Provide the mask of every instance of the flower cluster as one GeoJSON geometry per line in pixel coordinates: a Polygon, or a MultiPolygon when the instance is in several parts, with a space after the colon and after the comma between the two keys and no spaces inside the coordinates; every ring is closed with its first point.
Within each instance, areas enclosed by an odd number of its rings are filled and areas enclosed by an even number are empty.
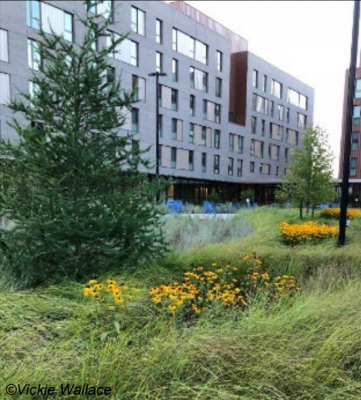
{"type": "MultiPolygon", "coordinates": [[[[340,217],[340,208],[325,208],[321,210],[321,216],[326,218],[339,219],[340,217]]],[[[349,209],[348,207],[347,212],[347,219],[351,220],[357,218],[355,217],[361,216],[361,210],[357,209],[349,209]]]]}
{"type": "Polygon", "coordinates": [[[334,226],[330,226],[326,224],[318,224],[314,222],[309,221],[301,224],[291,224],[284,222],[280,222],[278,225],[283,240],[286,244],[293,245],[297,245],[303,242],[316,242],[325,239],[329,238],[333,238],[337,235],[338,231],[338,227],[334,226]]]}
{"type": "Polygon", "coordinates": [[[255,297],[262,293],[271,300],[277,297],[291,297],[301,289],[296,286],[296,281],[294,277],[285,275],[272,277],[269,270],[263,266],[261,261],[255,254],[244,256],[242,261],[247,263],[247,274],[242,266],[220,265],[213,263],[209,269],[202,266],[195,267],[192,271],[184,273],[181,283],[176,281],[152,288],[149,293],[154,304],[160,309],[166,309],[173,315],[179,312],[198,314],[205,310],[234,307],[238,308],[242,314],[255,297]]]}
{"type": "Polygon", "coordinates": [[[92,278],[83,290],[84,297],[92,296],[95,300],[99,302],[107,305],[109,309],[115,309],[116,305],[124,304],[128,299],[132,299],[135,293],[140,291],[140,289],[135,287],[129,287],[123,283],[119,284],[113,279],[107,279],[107,285],[104,285],[97,280],[92,278]]]}

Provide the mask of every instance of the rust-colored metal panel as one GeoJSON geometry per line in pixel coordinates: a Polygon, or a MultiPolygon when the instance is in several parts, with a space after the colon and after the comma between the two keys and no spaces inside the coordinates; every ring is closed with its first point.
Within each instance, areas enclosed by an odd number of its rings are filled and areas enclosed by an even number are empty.
{"type": "Polygon", "coordinates": [[[240,125],[245,126],[246,124],[247,100],[247,84],[248,62],[248,51],[244,52],[231,54],[230,73],[230,97],[229,101],[230,107],[230,112],[233,116],[232,122],[240,125]]]}

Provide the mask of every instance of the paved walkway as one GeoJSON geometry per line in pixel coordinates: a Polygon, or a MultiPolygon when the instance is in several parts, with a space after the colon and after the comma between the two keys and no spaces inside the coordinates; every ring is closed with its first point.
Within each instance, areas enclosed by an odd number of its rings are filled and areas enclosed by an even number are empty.
{"type": "Polygon", "coordinates": [[[224,219],[229,219],[233,218],[235,214],[198,214],[194,213],[196,214],[166,214],[167,217],[173,217],[178,216],[185,217],[189,217],[193,219],[201,219],[199,220],[208,219],[212,219],[216,218],[217,219],[221,219],[226,220],[224,219]]]}

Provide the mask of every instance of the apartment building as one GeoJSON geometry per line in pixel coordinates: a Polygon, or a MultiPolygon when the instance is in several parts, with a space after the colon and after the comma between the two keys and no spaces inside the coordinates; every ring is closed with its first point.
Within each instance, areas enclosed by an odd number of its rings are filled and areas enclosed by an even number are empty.
{"type": "MultiPolygon", "coordinates": [[[[256,200],[261,203],[270,203],[292,148],[301,144],[301,138],[306,126],[312,124],[314,91],[310,87],[249,52],[246,40],[182,1],[178,1],[168,4],[161,1],[102,1],[95,12],[113,17],[112,35],[130,33],[110,60],[109,65],[121,79],[125,88],[138,87],[138,100],[122,129],[135,131],[143,147],[152,146],[148,156],[154,161],[156,156],[156,135],[159,134],[159,173],[173,179],[165,194],[168,197],[201,204],[211,192],[217,192],[225,201],[238,200],[242,190],[252,187],[256,192],[256,200]],[[159,78],[160,96],[156,99],[156,80],[148,74],[161,71],[168,75],[159,78]],[[156,127],[156,101],[159,101],[159,123],[156,127]]],[[[75,16],[84,14],[85,7],[82,1],[34,1],[0,1],[0,136],[16,138],[16,134],[7,124],[13,113],[5,106],[8,100],[17,96],[18,91],[33,91],[30,79],[39,62],[36,50],[37,32],[41,23],[46,32],[54,31],[63,34],[66,40],[77,42],[81,40],[83,28],[75,16]]]]}
{"type": "MultiPolygon", "coordinates": [[[[361,145],[360,141],[361,127],[361,60],[358,68],[356,68],[356,78],[355,95],[353,101],[353,108],[351,140],[350,170],[349,181],[350,185],[349,189],[350,203],[354,206],[360,206],[361,196],[361,145]]],[[[339,161],[339,179],[342,180],[343,176],[343,160],[346,131],[347,100],[349,92],[348,88],[349,82],[349,70],[347,70],[345,75],[344,96],[341,142],[341,149],[339,161]]]]}

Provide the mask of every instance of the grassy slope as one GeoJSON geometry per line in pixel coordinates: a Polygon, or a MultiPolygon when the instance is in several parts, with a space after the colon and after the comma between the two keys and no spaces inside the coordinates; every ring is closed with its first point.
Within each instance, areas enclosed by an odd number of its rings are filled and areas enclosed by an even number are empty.
{"type": "MultiPolygon", "coordinates": [[[[251,249],[273,261],[293,259],[309,260],[319,271],[309,280],[303,293],[292,308],[263,311],[263,307],[255,305],[244,319],[236,320],[232,314],[205,317],[192,327],[179,326],[157,314],[145,299],[140,299],[129,312],[127,326],[116,339],[100,340],[101,329],[95,325],[92,303],[83,299],[80,284],[66,284],[41,290],[21,292],[8,290],[0,293],[0,396],[8,383],[37,385],[41,383],[57,386],[70,382],[108,385],[113,388],[114,399],[245,399],[249,400],[282,399],[306,400],[311,399],[361,399],[361,327],[359,320],[361,309],[361,281],[358,277],[357,241],[360,223],[354,222],[349,232],[350,244],[343,249],[336,249],[331,242],[318,246],[290,250],[283,247],[276,238],[277,231],[274,225],[277,220],[292,220],[294,212],[274,210],[271,215],[264,210],[254,210],[248,215],[257,233],[243,240],[212,246],[195,254],[189,253],[182,258],[169,259],[165,264],[186,263],[193,258],[201,260],[240,256],[251,249]],[[322,268],[315,263],[314,257],[323,262],[322,268]],[[343,266],[342,257],[347,257],[343,266]]],[[[125,273],[122,278],[145,287],[168,280],[180,274],[182,269],[174,271],[159,267],[141,271],[125,273]]],[[[294,261],[290,268],[304,266],[294,261]]]]}

